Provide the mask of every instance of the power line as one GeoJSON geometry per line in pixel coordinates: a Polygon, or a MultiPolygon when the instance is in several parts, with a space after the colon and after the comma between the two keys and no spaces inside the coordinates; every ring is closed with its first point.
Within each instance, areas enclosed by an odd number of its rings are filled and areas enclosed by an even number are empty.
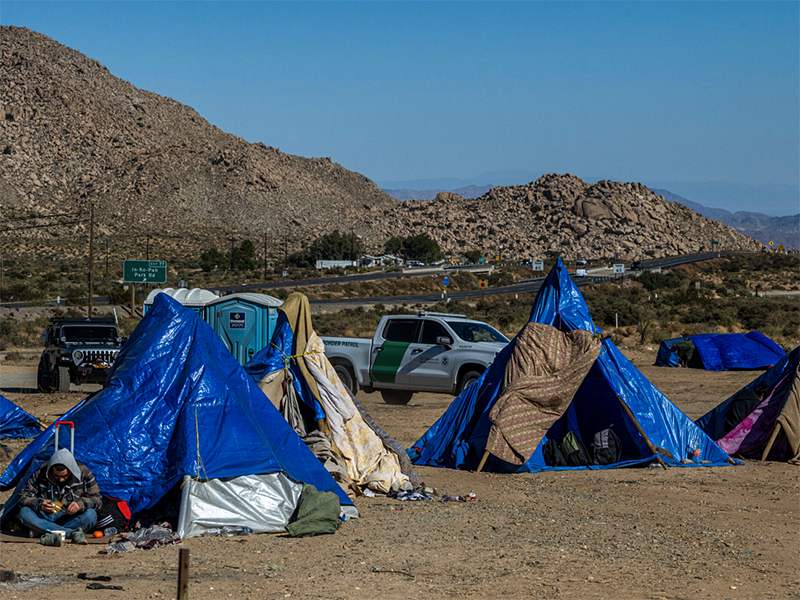
{"type": "Polygon", "coordinates": [[[4,219],[5,222],[20,221],[40,219],[48,218],[63,217],[73,217],[77,215],[77,213],[63,213],[61,214],[45,215],[41,215],[25,217],[19,217],[7,219],[4,219]]]}

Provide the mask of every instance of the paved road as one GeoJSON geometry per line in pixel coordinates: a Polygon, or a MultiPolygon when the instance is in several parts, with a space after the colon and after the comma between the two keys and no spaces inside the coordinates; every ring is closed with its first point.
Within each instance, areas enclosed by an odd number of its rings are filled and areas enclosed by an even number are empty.
{"type": "MultiPolygon", "coordinates": [[[[209,289],[226,293],[301,287],[314,285],[345,284],[353,282],[374,281],[412,276],[428,276],[438,273],[428,268],[417,269],[407,269],[403,272],[371,272],[339,277],[318,278],[307,280],[295,280],[215,287],[209,289]]],[[[348,304],[364,305],[382,303],[429,303],[443,299],[441,294],[347,299],[312,300],[311,304],[323,305],[348,304]]],[[[469,290],[447,294],[450,299],[480,298],[483,294],[487,296],[537,292],[541,284],[541,280],[535,280],[483,291],[479,290],[469,290]]],[[[643,261],[643,269],[665,268],[736,254],[732,252],[715,252],[643,261]]],[[[605,281],[610,277],[596,276],[581,278],[573,277],[575,282],[579,287],[592,282],[605,281]]],[[[19,308],[25,306],[29,303],[5,303],[0,306],[19,308]]],[[[101,304],[108,302],[106,297],[96,297],[96,303],[101,304]]],[[[455,270],[440,270],[439,274],[453,274],[455,270]]]]}

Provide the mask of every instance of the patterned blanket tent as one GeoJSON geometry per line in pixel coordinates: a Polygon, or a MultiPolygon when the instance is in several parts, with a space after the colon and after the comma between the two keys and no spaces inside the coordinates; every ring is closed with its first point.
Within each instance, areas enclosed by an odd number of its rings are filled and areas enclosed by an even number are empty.
{"type": "MultiPolygon", "coordinates": [[[[415,464],[461,469],[475,469],[484,458],[486,470],[528,472],[556,469],[589,468],[613,468],[656,461],[668,466],[704,466],[729,464],[734,461],[696,425],[648,381],[608,338],[602,339],[601,330],[594,325],[583,297],[559,258],[543,284],[531,309],[530,322],[548,325],[562,332],[580,332],[596,338],[599,353],[571,396],[565,398],[568,388],[564,387],[560,402],[566,405],[542,435],[531,435],[523,447],[528,454],[522,458],[498,451],[491,445],[498,435],[491,432],[501,426],[495,404],[509,391],[507,372],[515,354],[524,353],[520,335],[529,335],[529,325],[506,347],[478,380],[455,399],[445,413],[407,452],[415,464]],[[559,442],[570,431],[575,432],[585,443],[591,441],[595,434],[610,427],[619,439],[622,451],[618,462],[607,465],[593,465],[578,467],[554,467],[546,464],[542,450],[549,439],[559,442]],[[699,464],[686,460],[690,448],[700,449],[699,464]],[[539,440],[531,451],[530,443],[539,440]]],[[[534,361],[546,359],[532,354],[534,361]]]]}

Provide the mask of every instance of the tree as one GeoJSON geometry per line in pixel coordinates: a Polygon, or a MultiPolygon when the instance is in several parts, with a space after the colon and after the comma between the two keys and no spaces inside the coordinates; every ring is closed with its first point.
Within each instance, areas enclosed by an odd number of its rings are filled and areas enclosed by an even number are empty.
{"type": "Polygon", "coordinates": [[[395,236],[391,238],[384,244],[384,248],[387,253],[401,256],[408,260],[417,260],[428,262],[442,258],[443,254],[437,242],[431,238],[428,234],[423,233],[415,236],[409,236],[404,238],[395,236]]]}
{"type": "Polygon", "coordinates": [[[313,266],[317,260],[357,260],[364,254],[364,243],[353,232],[342,234],[337,230],[315,239],[307,249],[291,254],[290,263],[305,266],[313,266]]]}
{"type": "Polygon", "coordinates": [[[467,251],[463,253],[468,262],[473,263],[478,263],[481,257],[482,253],[476,250],[470,250],[472,251],[467,251]]]}
{"type": "Polygon", "coordinates": [[[201,268],[204,272],[209,272],[216,269],[220,264],[224,265],[227,261],[225,255],[215,248],[211,248],[201,253],[198,263],[201,268]]]}
{"type": "Polygon", "coordinates": [[[252,241],[248,240],[244,240],[238,248],[234,248],[231,263],[234,269],[246,271],[255,269],[257,267],[257,263],[255,259],[255,247],[252,241]]]}

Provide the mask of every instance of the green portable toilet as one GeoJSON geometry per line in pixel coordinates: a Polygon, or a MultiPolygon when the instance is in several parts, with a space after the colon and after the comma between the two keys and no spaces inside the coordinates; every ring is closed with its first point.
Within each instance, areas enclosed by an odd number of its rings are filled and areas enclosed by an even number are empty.
{"type": "Polygon", "coordinates": [[[274,297],[258,293],[235,293],[218,298],[207,303],[204,308],[204,319],[214,330],[239,363],[243,365],[259,351],[270,343],[277,322],[278,308],[284,302],[274,297]]]}

